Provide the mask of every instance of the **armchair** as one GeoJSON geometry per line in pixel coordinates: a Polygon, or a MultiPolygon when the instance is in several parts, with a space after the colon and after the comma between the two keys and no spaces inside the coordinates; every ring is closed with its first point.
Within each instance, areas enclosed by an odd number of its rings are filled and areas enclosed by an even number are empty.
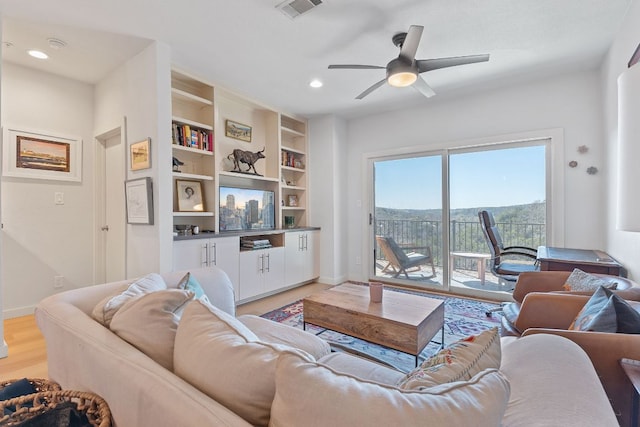
{"type": "MultiPolygon", "coordinates": [[[[623,334],[567,330],[571,323],[589,299],[590,295],[577,295],[569,293],[548,293],[532,292],[525,296],[520,309],[520,313],[515,323],[515,329],[522,331],[522,336],[544,333],[563,336],[575,342],[587,353],[593,364],[616,413],[621,426],[631,426],[631,419],[633,388],[620,365],[620,359],[625,358],[640,360],[640,334],[623,334]]],[[[640,302],[634,301],[628,301],[636,310],[640,311],[640,302]]],[[[630,292],[637,297],[637,287],[624,293],[630,292]]]]}

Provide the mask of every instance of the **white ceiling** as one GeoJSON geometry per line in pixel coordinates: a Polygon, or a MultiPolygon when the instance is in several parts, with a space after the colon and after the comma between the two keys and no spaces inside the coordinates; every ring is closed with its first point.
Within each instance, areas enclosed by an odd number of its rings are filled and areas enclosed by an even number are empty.
{"type": "Polygon", "coordinates": [[[515,81],[599,66],[617,32],[631,0],[329,0],[294,21],[275,8],[281,0],[192,0],[170,1],[146,0],[0,0],[0,12],[3,16],[3,41],[13,43],[12,47],[3,46],[3,59],[94,84],[129,57],[140,51],[153,39],[170,45],[175,64],[216,84],[275,108],[308,116],[330,113],[351,117],[410,106],[424,105],[472,91],[489,89],[515,81]],[[393,88],[385,85],[361,101],[353,99],[365,89],[385,76],[384,70],[328,70],[327,65],[346,63],[383,65],[399,54],[391,40],[393,34],[407,30],[410,25],[425,26],[416,58],[421,59],[489,53],[491,58],[489,62],[439,70],[422,74],[438,95],[427,100],[412,88],[393,88]],[[26,56],[25,49],[38,47],[50,53],[50,60],[39,61],[26,56]],[[50,37],[60,38],[68,43],[64,50],[51,50],[45,40],[50,37]],[[320,90],[307,86],[312,78],[320,78],[325,84],[320,90]]]}

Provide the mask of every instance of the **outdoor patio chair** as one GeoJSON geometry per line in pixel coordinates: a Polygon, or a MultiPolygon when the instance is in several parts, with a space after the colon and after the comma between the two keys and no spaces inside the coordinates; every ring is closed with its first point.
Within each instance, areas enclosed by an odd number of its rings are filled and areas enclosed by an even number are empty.
{"type": "Polygon", "coordinates": [[[432,277],[436,275],[432,254],[430,248],[425,247],[425,254],[418,253],[413,251],[407,253],[397,244],[392,237],[376,236],[376,240],[384,256],[387,261],[387,265],[383,268],[382,273],[392,273],[394,278],[397,278],[400,274],[404,274],[407,279],[409,279],[408,272],[420,270],[420,265],[430,265],[432,269],[432,277]]]}

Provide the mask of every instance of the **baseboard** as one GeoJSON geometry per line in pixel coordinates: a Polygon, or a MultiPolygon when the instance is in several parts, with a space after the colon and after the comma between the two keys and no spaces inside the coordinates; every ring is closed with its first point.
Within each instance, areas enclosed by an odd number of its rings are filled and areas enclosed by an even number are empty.
{"type": "Polygon", "coordinates": [[[8,356],[8,346],[6,342],[3,338],[3,343],[4,344],[0,345],[0,358],[4,358],[8,356]]]}
{"type": "Polygon", "coordinates": [[[35,306],[25,306],[27,307],[23,307],[12,309],[8,309],[3,311],[3,318],[6,319],[14,318],[23,316],[32,315],[35,311],[35,306]]]}
{"type": "Polygon", "coordinates": [[[337,278],[331,277],[322,277],[322,276],[317,279],[317,282],[330,285],[337,285],[343,283],[347,280],[346,276],[342,276],[337,278]]]}

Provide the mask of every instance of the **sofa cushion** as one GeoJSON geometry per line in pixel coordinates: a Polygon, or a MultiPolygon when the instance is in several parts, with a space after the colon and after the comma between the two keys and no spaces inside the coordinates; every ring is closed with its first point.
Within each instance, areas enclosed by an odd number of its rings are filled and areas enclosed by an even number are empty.
{"type": "Polygon", "coordinates": [[[501,360],[501,353],[500,340],[497,328],[493,328],[474,336],[469,336],[450,345],[425,361],[418,367],[406,375],[397,386],[404,389],[421,389],[430,387],[440,384],[469,379],[483,370],[491,368],[499,369],[501,360]]]}
{"type": "Polygon", "coordinates": [[[610,289],[616,289],[617,285],[616,281],[607,281],[600,277],[585,272],[577,268],[572,271],[562,288],[566,291],[581,292],[592,292],[596,290],[601,286],[610,289]]]}
{"type": "Polygon", "coordinates": [[[640,314],[626,301],[611,291],[601,286],[595,292],[576,317],[574,321],[569,328],[571,330],[619,333],[640,333],[640,314]]]}
{"type": "Polygon", "coordinates": [[[328,355],[331,351],[329,344],[324,340],[309,332],[253,315],[242,315],[237,318],[254,333],[262,342],[285,345],[302,350],[310,354],[317,360],[324,356],[328,355]]]}
{"type": "Polygon", "coordinates": [[[185,289],[190,291],[195,294],[196,299],[201,299],[210,304],[211,303],[206,294],[204,290],[200,284],[192,274],[189,271],[179,282],[176,287],[179,289],[185,289]]]}
{"type": "Polygon", "coordinates": [[[175,335],[180,318],[187,303],[194,300],[194,293],[186,290],[170,289],[150,293],[128,301],[115,314],[111,322],[111,330],[123,339],[133,345],[166,369],[173,370],[173,358],[175,335]]]}
{"type": "Polygon", "coordinates": [[[397,388],[359,379],[353,376],[334,371],[328,367],[295,354],[283,353],[279,358],[276,371],[276,391],[271,413],[270,426],[419,426],[430,425],[439,426],[452,425],[484,427],[500,425],[509,397],[509,383],[497,370],[486,370],[467,382],[457,382],[439,386],[423,391],[405,391],[397,388]]]}
{"type": "Polygon", "coordinates": [[[106,297],[99,302],[94,308],[92,312],[92,317],[104,326],[109,327],[112,319],[116,312],[129,300],[151,292],[167,289],[167,285],[161,276],[155,273],[152,273],[138,279],[132,283],[123,291],[106,297]]]}
{"type": "MultiPolygon", "coordinates": [[[[174,373],[239,415],[253,425],[267,425],[269,421],[271,406],[275,392],[275,367],[278,356],[284,350],[298,351],[286,346],[263,343],[250,330],[234,317],[200,300],[196,300],[188,305],[184,312],[176,333],[174,356],[174,373]]],[[[299,352],[312,360],[312,356],[299,352]]]]}

